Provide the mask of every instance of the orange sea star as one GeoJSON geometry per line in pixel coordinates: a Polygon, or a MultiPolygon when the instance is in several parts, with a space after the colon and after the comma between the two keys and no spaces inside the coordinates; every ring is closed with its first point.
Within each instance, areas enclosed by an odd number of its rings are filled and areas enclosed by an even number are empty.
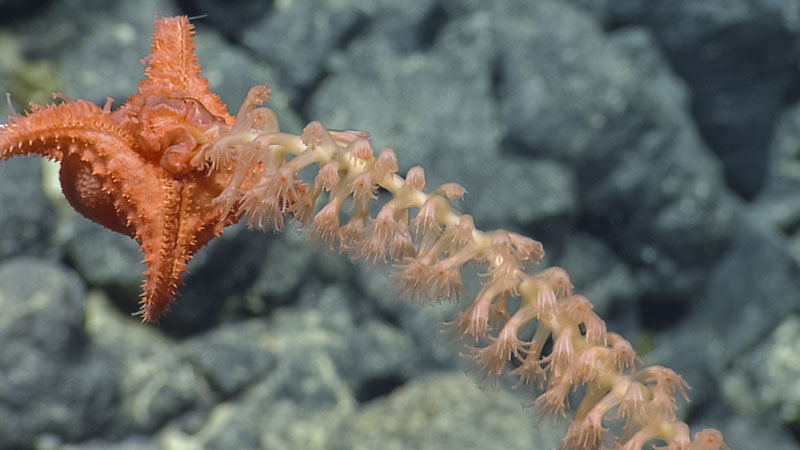
{"type": "Polygon", "coordinates": [[[167,310],[176,293],[187,263],[200,248],[222,232],[223,228],[240,220],[235,205],[211,203],[230,182],[232,169],[223,167],[212,172],[191,165],[191,161],[205,142],[213,138],[215,129],[232,125],[235,121],[217,95],[210,93],[207,80],[201,76],[194,52],[193,27],[186,17],[156,18],[150,55],[143,60],[146,78],[139,83],[138,90],[124,105],[112,112],[110,98],[103,108],[84,100],[72,101],[64,95],[56,95],[65,102],[45,107],[33,104],[31,113],[10,118],[10,122],[0,135],[0,160],[20,155],[39,155],[61,162],[60,179],[64,195],[72,206],[84,216],[112,230],[128,235],[139,242],[146,266],[140,313],[144,322],[154,322],[167,310]]]}

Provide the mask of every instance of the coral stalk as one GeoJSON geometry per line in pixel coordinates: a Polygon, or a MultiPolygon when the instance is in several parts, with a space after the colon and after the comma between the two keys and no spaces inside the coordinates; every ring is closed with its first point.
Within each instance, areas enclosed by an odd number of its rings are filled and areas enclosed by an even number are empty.
{"type": "Polygon", "coordinates": [[[475,227],[472,217],[458,212],[451,202],[465,193],[464,188],[452,182],[426,192],[424,170],[416,166],[401,177],[394,151],[386,147],[375,156],[366,132],[328,130],[319,122],[311,122],[299,137],[281,132],[274,114],[266,107],[255,107],[265,101],[265,87],[252,88],[233,125],[220,125],[192,163],[198,168],[234,167],[233,181],[215,201],[238,206],[238,214],[248,214],[251,227],[281,229],[285,216],[296,218],[311,237],[358,260],[393,263],[402,290],[414,298],[436,301],[462,298],[465,290],[460,273],[468,263],[483,267],[481,289],[451,327],[471,346],[470,355],[484,371],[484,379],[499,376],[512,360],[520,363],[512,372],[533,391],[535,405],[553,415],[567,415],[569,394],[582,386],[584,393],[560,448],[587,449],[609,448],[638,449],[648,443],[662,443],[671,449],[709,450],[727,448],[718,430],[706,429],[690,437],[688,426],[676,418],[676,394],[687,399],[688,384],[673,370],[659,366],[642,367],[631,345],[616,333],[608,332],[587,298],[574,293],[568,275],[562,268],[530,269],[541,261],[545,253],[540,242],[506,230],[482,231],[475,227]],[[246,188],[236,182],[252,174],[254,164],[258,166],[258,181],[246,188]],[[318,169],[312,180],[300,180],[298,174],[313,165],[318,169]],[[388,192],[390,199],[375,209],[380,189],[388,192]],[[621,423],[621,431],[616,437],[609,431],[614,423],[621,423]],[[532,337],[525,339],[523,331],[535,327],[532,337]],[[545,342],[552,340],[553,350],[545,354],[545,342]]]}

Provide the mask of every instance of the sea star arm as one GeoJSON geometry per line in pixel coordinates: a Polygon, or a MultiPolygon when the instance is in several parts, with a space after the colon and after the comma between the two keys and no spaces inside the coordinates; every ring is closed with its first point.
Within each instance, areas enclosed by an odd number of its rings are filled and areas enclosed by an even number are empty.
{"type": "Polygon", "coordinates": [[[16,156],[38,155],[61,162],[60,178],[65,197],[76,210],[88,218],[120,233],[133,236],[133,231],[125,218],[114,205],[112,181],[106,167],[109,161],[122,158],[134,158],[127,164],[137,170],[141,170],[141,162],[131,150],[134,144],[133,138],[116,124],[107,112],[91,102],[81,100],[43,107],[36,105],[30,114],[12,117],[0,136],[0,161],[16,156]]]}
{"type": "Polygon", "coordinates": [[[112,121],[109,114],[93,103],[85,100],[76,101],[46,106],[34,105],[32,113],[25,115],[11,117],[9,122],[0,135],[0,160],[22,155],[37,155],[60,161],[72,145],[85,146],[96,146],[100,143],[107,147],[133,147],[133,138],[112,121]]]}
{"type": "Polygon", "coordinates": [[[123,200],[129,204],[119,208],[128,208],[132,228],[136,230],[134,237],[140,244],[146,266],[142,288],[139,314],[144,322],[154,322],[166,312],[173,301],[188,262],[200,248],[222,233],[224,227],[237,222],[240,215],[226,211],[220,206],[210,206],[222,190],[220,181],[213,175],[190,174],[184,180],[176,180],[162,172],[158,183],[151,183],[141,188],[128,184],[120,186],[123,200]]]}
{"type": "Polygon", "coordinates": [[[169,17],[157,19],[154,23],[153,37],[150,49],[151,53],[141,61],[145,66],[145,78],[140,82],[138,90],[143,95],[155,94],[168,97],[178,95],[198,100],[213,115],[224,118],[228,124],[233,124],[233,117],[229,116],[227,108],[217,95],[209,91],[208,80],[201,75],[201,67],[197,62],[193,37],[194,29],[186,17],[169,17]]]}

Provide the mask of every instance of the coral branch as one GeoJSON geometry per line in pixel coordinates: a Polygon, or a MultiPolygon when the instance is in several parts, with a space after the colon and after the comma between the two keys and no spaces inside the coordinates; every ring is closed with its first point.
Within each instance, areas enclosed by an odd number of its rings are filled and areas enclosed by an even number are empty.
{"type": "Polygon", "coordinates": [[[691,440],[687,426],[676,418],[676,395],[686,397],[687,383],[672,370],[658,366],[642,367],[630,344],[615,333],[607,332],[605,324],[594,312],[588,298],[573,294],[568,274],[557,266],[534,272],[527,267],[541,262],[544,252],[539,242],[506,230],[482,231],[475,227],[472,217],[458,212],[450,202],[464,195],[464,188],[451,182],[426,193],[424,169],[412,167],[404,177],[399,175],[395,152],[385,147],[376,158],[365,132],[328,130],[319,122],[311,122],[299,137],[280,132],[275,120],[267,128],[259,117],[275,117],[269,109],[254,107],[261,102],[249,98],[267,88],[258,88],[245,100],[233,126],[218,127],[219,138],[204,149],[201,164],[212,169],[224,167],[235,170],[232,183],[220,194],[219,202],[238,205],[238,213],[249,215],[251,226],[282,228],[287,213],[301,222],[313,238],[365,262],[391,261],[398,271],[395,278],[412,298],[457,299],[465,294],[460,272],[469,263],[483,268],[481,290],[453,325],[458,335],[471,340],[471,356],[484,371],[484,378],[499,376],[512,359],[522,362],[512,373],[520,377],[520,383],[530,386],[537,405],[552,415],[567,415],[569,394],[584,385],[584,394],[561,448],[578,449],[614,448],[637,449],[650,442],[661,442],[674,449],[727,449],[718,430],[703,430],[691,440]],[[261,180],[246,189],[236,182],[252,171],[252,164],[260,164],[261,180]],[[313,180],[299,180],[297,174],[310,165],[318,168],[313,180]],[[392,197],[379,208],[372,207],[380,187],[392,197]],[[608,425],[616,421],[624,422],[618,437],[611,434],[608,425]],[[530,339],[522,338],[522,330],[535,325],[535,332],[530,339]],[[552,352],[544,354],[546,341],[553,341],[552,352]]]}

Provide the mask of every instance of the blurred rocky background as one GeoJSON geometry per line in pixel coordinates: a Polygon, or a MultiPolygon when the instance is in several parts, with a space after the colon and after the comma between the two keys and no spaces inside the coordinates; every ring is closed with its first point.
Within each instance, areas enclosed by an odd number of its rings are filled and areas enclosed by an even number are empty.
{"type": "MultiPolygon", "coordinates": [[[[732,449],[800,449],[800,47],[800,0],[515,0],[491,2],[472,0],[278,0],[146,0],[141,2],[0,0],[0,91],[11,93],[16,110],[48,101],[53,91],[103,104],[108,95],[119,105],[134,92],[148,48],[153,15],[195,15],[197,53],[212,88],[234,112],[252,84],[268,84],[282,127],[295,133],[314,118],[335,129],[369,130],[376,147],[393,146],[403,169],[423,164],[430,185],[456,180],[470,191],[462,205],[481,228],[510,228],[540,239],[548,253],[546,264],[567,267],[578,292],[588,295],[610,328],[629,338],[646,361],[675,367],[694,388],[680,414],[694,427],[719,427],[732,449]]],[[[0,449],[549,449],[555,447],[565,427],[519,407],[531,400],[509,380],[479,389],[459,346],[439,330],[456,316],[460,305],[421,306],[400,301],[382,268],[369,269],[311,245],[292,229],[278,235],[233,227],[194,258],[176,306],[158,326],[142,325],[135,316],[142,269],[135,242],[80,218],[61,199],[53,166],[31,158],[0,163],[0,449]]]]}

